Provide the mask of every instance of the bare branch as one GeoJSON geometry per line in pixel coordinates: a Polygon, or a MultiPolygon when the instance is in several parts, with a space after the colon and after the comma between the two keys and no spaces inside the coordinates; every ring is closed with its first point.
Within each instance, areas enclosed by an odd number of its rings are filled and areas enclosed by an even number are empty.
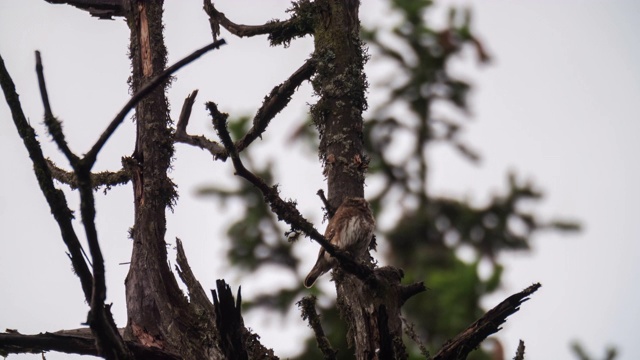
{"type": "Polygon", "coordinates": [[[333,360],[337,359],[337,351],[332,348],[330,343],[324,332],[324,331],[320,322],[320,318],[316,311],[315,307],[317,298],[314,296],[308,296],[302,298],[297,304],[301,311],[302,320],[308,320],[309,326],[313,329],[318,346],[326,360],[333,360]]]}
{"type": "Polygon", "coordinates": [[[222,13],[217,10],[210,0],[204,0],[204,10],[209,16],[209,20],[211,27],[214,40],[216,40],[219,33],[219,26],[221,25],[230,32],[235,35],[241,37],[249,37],[257,35],[269,34],[278,29],[282,28],[288,22],[275,21],[267,23],[263,25],[246,25],[236,24],[232,22],[222,13]]]}
{"type": "Polygon", "coordinates": [[[71,166],[75,168],[78,164],[79,159],[69,148],[62,130],[62,125],[60,121],[54,117],[51,109],[45,82],[40,52],[36,51],[35,53],[36,57],[36,70],[40,91],[45,113],[44,118],[44,122],[50,134],[62,152],[70,162],[71,166]]]}
{"type": "Polygon", "coordinates": [[[15,125],[33,163],[35,174],[42,192],[60,229],[62,238],[69,251],[69,255],[74,271],[80,279],[81,284],[87,303],[91,300],[93,278],[88,266],[83,257],[82,247],[72,225],[73,214],[67,205],[66,199],[63,192],[54,186],[52,176],[34,130],[29,124],[22,110],[18,95],[15,90],[15,86],[0,56],[0,81],[7,103],[10,108],[15,125]]]}
{"type": "Polygon", "coordinates": [[[192,62],[207,52],[218,48],[226,43],[224,39],[220,39],[194,52],[166,69],[160,74],[152,79],[137,92],[125,105],[112,121],[102,134],[98,140],[83,159],[90,169],[95,162],[98,153],[112,134],[122,122],[130,110],[144,97],[162,83],[167,80],[170,76],[181,68],[192,62]]]}
{"type": "MultiPolygon", "coordinates": [[[[73,354],[99,356],[94,336],[90,333],[81,331],[62,331],[54,333],[43,333],[35,335],[26,335],[13,331],[12,332],[0,333],[0,355],[7,357],[8,354],[17,354],[34,353],[39,354],[46,351],[54,351],[73,354]]],[[[161,360],[177,360],[182,359],[178,356],[153,347],[147,347],[132,341],[127,341],[126,345],[136,359],[161,360]]]]}
{"type": "Polygon", "coordinates": [[[236,142],[237,152],[241,152],[253,142],[256,138],[260,137],[274,117],[287,106],[291,99],[291,97],[297,88],[304,81],[309,79],[315,73],[315,61],[309,59],[284,82],[273,88],[271,92],[265,99],[261,107],[254,118],[252,127],[243,138],[236,142]]]}
{"type": "Polygon", "coordinates": [[[221,145],[214,141],[212,141],[203,136],[193,136],[187,134],[186,130],[198,90],[194,90],[185,100],[181,112],[179,119],[176,126],[176,130],[174,137],[175,142],[188,144],[193,146],[197,146],[208,151],[213,155],[214,159],[223,158],[221,159],[226,159],[227,155],[226,150],[221,145]]]}
{"type": "MultiPolygon", "coordinates": [[[[28,123],[22,111],[14,85],[7,71],[0,57],[0,82],[13,115],[14,122],[34,164],[35,173],[42,191],[60,228],[63,239],[69,250],[72,263],[75,271],[80,278],[85,298],[91,305],[91,310],[88,321],[92,326],[99,344],[103,343],[103,349],[115,350],[115,354],[104,354],[108,358],[130,358],[114,324],[108,307],[104,306],[105,287],[104,282],[104,266],[98,244],[93,219],[95,215],[89,170],[80,163],[74,161],[74,167],[77,175],[81,198],[81,210],[86,233],[93,260],[94,278],[90,272],[87,265],[82,256],[83,251],[71,223],[72,215],[66,203],[66,198],[62,192],[54,187],[52,176],[39,144],[36,139],[35,132],[28,123]]],[[[46,103],[47,96],[45,92],[44,98],[46,103]]],[[[46,110],[50,115],[50,109],[46,110]]]]}
{"type": "Polygon", "coordinates": [[[94,332],[99,354],[108,359],[132,359],[133,355],[129,351],[117,329],[110,310],[110,306],[106,306],[104,302],[106,298],[106,286],[104,260],[100,249],[95,221],[95,204],[90,170],[95,160],[86,162],[87,157],[91,158],[89,154],[81,160],[69,149],[63,134],[60,122],[55,119],[51,110],[45,84],[40,54],[36,51],[36,66],[42,98],[45,109],[45,123],[58,146],[68,159],[74,170],[81,199],[80,210],[83,224],[92,260],[92,269],[93,279],[90,303],[90,311],[88,315],[87,322],[94,332]]]}
{"type": "Polygon", "coordinates": [[[326,197],[323,189],[319,189],[316,194],[318,195],[323,203],[325,211],[326,212],[325,219],[329,219],[334,216],[335,210],[329,203],[326,197]]]}
{"type": "Polygon", "coordinates": [[[95,224],[95,206],[93,190],[91,183],[89,169],[81,165],[76,171],[81,202],[80,207],[83,224],[92,260],[93,279],[94,278],[89,312],[87,322],[94,333],[99,354],[107,359],[133,359],[133,355],[126,346],[115,324],[110,309],[110,305],[105,305],[106,295],[106,285],[104,259],[99,245],[97,231],[95,224]]]}
{"type": "Polygon", "coordinates": [[[195,89],[192,93],[188,95],[183,104],[179,118],[176,127],[176,134],[186,134],[186,128],[188,124],[191,114],[192,109],[199,90],[195,89]]]}
{"type": "Polygon", "coordinates": [[[123,0],[44,0],[53,4],[68,4],[80,9],[89,12],[91,16],[97,17],[100,19],[108,19],[112,20],[112,16],[124,16],[125,14],[123,3],[123,0]]]}
{"type": "MultiPolygon", "coordinates": [[[[269,95],[265,97],[264,101],[261,107],[257,112],[253,120],[253,125],[245,135],[239,140],[235,144],[237,151],[241,152],[245,149],[256,139],[262,135],[273,118],[283,109],[288,105],[295,90],[304,81],[309,79],[315,71],[315,64],[313,60],[308,60],[286,80],[281,84],[273,88],[269,95]]],[[[174,138],[176,142],[189,144],[207,150],[213,155],[214,159],[221,159],[224,161],[229,155],[225,148],[216,142],[208,139],[203,136],[198,136],[188,135],[186,128],[188,124],[193,104],[197,95],[197,89],[186,98],[177,124],[174,138]]]]}
{"type": "Polygon", "coordinates": [[[95,226],[95,207],[90,170],[69,148],[64,136],[61,124],[53,115],[51,110],[45,83],[40,53],[36,50],[36,70],[38,77],[41,95],[45,110],[45,123],[51,135],[60,149],[67,158],[75,172],[81,199],[81,216],[92,259],[93,283],[90,305],[91,307],[87,321],[96,336],[96,342],[99,354],[104,356],[108,359],[133,359],[116,327],[109,306],[105,306],[106,292],[106,286],[104,260],[98,241],[97,230],[95,226]]]}
{"type": "Polygon", "coordinates": [[[420,352],[426,360],[431,360],[430,354],[426,346],[422,340],[421,340],[416,332],[415,328],[415,324],[410,322],[403,317],[400,317],[403,323],[404,333],[418,345],[420,352]]]}
{"type": "Polygon", "coordinates": [[[444,344],[441,350],[434,356],[433,360],[464,359],[468,353],[478,347],[485,338],[501,329],[499,326],[506,321],[506,318],[519,310],[521,304],[529,299],[527,298],[541,287],[540,283],[536,283],[520,292],[512,295],[490,310],[483,316],[460,333],[456,337],[444,344]]]}
{"type": "Polygon", "coordinates": [[[272,46],[281,45],[288,46],[292,39],[313,33],[313,15],[316,6],[315,2],[305,1],[296,2],[292,3],[292,7],[286,11],[292,13],[291,19],[284,21],[270,21],[263,25],[251,26],[232,23],[223,13],[216,10],[210,0],[204,0],[204,10],[209,16],[209,20],[214,41],[220,33],[220,25],[233,34],[240,37],[268,34],[268,38],[272,46]]]}
{"type": "MultiPolygon", "coordinates": [[[[130,173],[124,169],[114,172],[105,171],[97,173],[90,173],[91,180],[91,184],[94,190],[101,186],[105,186],[108,188],[112,186],[127,184],[131,179],[130,173]]],[[[54,163],[50,159],[46,159],[49,168],[54,179],[60,182],[68,185],[73,189],[78,189],[78,184],[77,177],[74,172],[70,172],[60,168],[54,163]]]]}
{"type": "Polygon", "coordinates": [[[227,128],[227,122],[228,114],[220,113],[216,104],[209,101],[206,105],[213,119],[213,124],[222,142],[231,158],[237,175],[244,178],[251,183],[261,191],[264,197],[265,202],[269,204],[271,209],[277,216],[278,220],[282,220],[291,226],[293,231],[299,230],[303,232],[310,238],[317,242],[332,256],[337,259],[343,269],[364,281],[375,281],[372,270],[366,266],[356,262],[348,255],[344,252],[336,248],[325,239],[314,227],[310,222],[303,217],[297,209],[294,201],[285,201],[280,198],[277,186],[269,186],[259,177],[244,167],[234,143],[231,138],[227,128]]]}

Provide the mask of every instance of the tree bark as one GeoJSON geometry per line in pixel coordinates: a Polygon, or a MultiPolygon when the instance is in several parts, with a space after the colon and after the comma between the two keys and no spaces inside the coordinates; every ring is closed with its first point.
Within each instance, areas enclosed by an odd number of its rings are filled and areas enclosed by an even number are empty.
{"type": "Polygon", "coordinates": [[[317,69],[313,84],[314,90],[321,98],[311,109],[314,122],[320,134],[319,156],[323,162],[325,175],[328,182],[328,201],[335,210],[345,197],[364,197],[364,176],[368,163],[368,159],[363,150],[363,121],[362,114],[367,106],[365,92],[367,85],[363,67],[366,60],[364,48],[359,36],[359,20],[358,15],[359,1],[316,0],[316,20],[314,26],[315,52],[314,57],[317,63],[317,69]]]}
{"type": "MultiPolygon", "coordinates": [[[[313,119],[320,135],[319,155],[324,164],[324,172],[328,182],[328,203],[335,209],[340,205],[345,197],[364,197],[364,179],[368,164],[368,156],[364,153],[362,112],[367,108],[365,93],[367,82],[363,69],[367,56],[359,34],[358,1],[352,0],[316,0],[317,18],[314,28],[315,48],[314,57],[317,63],[317,74],[313,81],[314,91],[322,98],[312,108],[313,119]]],[[[356,359],[405,359],[407,355],[402,340],[402,326],[400,316],[400,308],[403,303],[403,288],[400,284],[403,272],[391,267],[374,270],[374,276],[364,282],[353,275],[339,269],[334,270],[338,300],[337,304],[342,317],[349,327],[348,338],[350,345],[354,347],[356,359]]],[[[372,261],[368,260],[368,265],[373,267],[372,261]]]]}
{"type": "MultiPolygon", "coordinates": [[[[130,269],[125,281],[128,320],[125,333],[126,338],[135,340],[147,346],[156,347],[180,354],[185,358],[221,358],[213,346],[204,346],[205,340],[201,337],[208,333],[213,336],[212,319],[196,319],[169,266],[165,241],[166,225],[166,208],[171,207],[177,196],[175,187],[167,173],[174,152],[168,101],[164,95],[168,82],[159,87],[138,103],[135,116],[137,131],[134,153],[128,163],[131,169],[134,195],[135,222],[132,230],[133,248],[130,269]]],[[[167,53],[164,43],[162,17],[162,0],[150,1],[131,1],[127,14],[127,19],[131,34],[130,41],[130,55],[132,66],[131,88],[134,93],[165,69],[167,53]]]]}

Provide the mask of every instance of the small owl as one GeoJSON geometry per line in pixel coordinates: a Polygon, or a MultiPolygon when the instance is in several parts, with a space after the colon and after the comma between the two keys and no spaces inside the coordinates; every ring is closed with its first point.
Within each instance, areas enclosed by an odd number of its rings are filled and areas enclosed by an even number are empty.
{"type": "MultiPolygon", "coordinates": [[[[329,221],[324,236],[330,243],[339,249],[347,251],[357,260],[361,258],[367,251],[372,238],[375,227],[375,222],[369,204],[365,199],[357,197],[346,198],[336,211],[334,215],[329,221]]],[[[305,279],[304,284],[307,288],[311,287],[319,277],[333,268],[338,261],[333,258],[321,247],[316,263],[305,279]]]]}

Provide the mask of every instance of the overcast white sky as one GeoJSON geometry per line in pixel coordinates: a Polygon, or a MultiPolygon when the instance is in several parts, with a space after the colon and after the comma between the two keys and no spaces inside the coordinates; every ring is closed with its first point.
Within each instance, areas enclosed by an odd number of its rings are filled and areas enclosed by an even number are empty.
{"type": "MultiPolygon", "coordinates": [[[[505,186],[505,173],[512,169],[539,185],[548,197],[535,211],[543,217],[565,216],[582,221],[585,231],[572,237],[546,233],[536,237],[532,254],[508,254],[502,258],[507,265],[502,293],[486,300],[489,308],[508,295],[538,281],[544,285],[498,335],[511,358],[519,338],[526,340],[528,359],[571,359],[568,342],[580,339],[592,353],[602,356],[606,345],[618,346],[621,359],[640,359],[636,328],[640,318],[640,293],[636,287],[640,274],[639,151],[640,78],[639,3],[635,1],[486,0],[482,1],[443,1],[438,8],[439,20],[449,4],[472,4],[474,25],[495,60],[489,67],[475,68],[468,57],[454,68],[476,85],[471,103],[474,117],[464,137],[484,157],[480,166],[470,166],[447,149],[434,151],[431,179],[434,192],[468,197],[479,202],[505,186]]],[[[63,120],[72,150],[84,153],[128,98],[128,30],[124,21],[99,21],[72,7],[51,5],[41,0],[0,0],[0,51],[17,87],[25,112],[39,132],[46,154],[62,165],[67,165],[41,127],[42,111],[34,69],[34,50],[41,50],[54,114],[63,120]]],[[[87,315],[79,284],[72,272],[59,233],[31,172],[31,164],[10,118],[5,102],[0,103],[0,152],[6,156],[0,183],[0,289],[0,329],[9,328],[29,333],[79,327],[87,315]]],[[[170,93],[175,118],[187,93],[200,88],[197,105],[209,100],[217,101],[223,110],[238,115],[254,111],[268,91],[302,63],[312,49],[311,39],[294,42],[290,49],[269,48],[264,38],[240,39],[225,35],[229,45],[179,72],[170,93]]],[[[240,284],[247,295],[269,290],[268,274],[253,283],[239,283],[237,274],[220,263],[224,222],[233,217],[234,206],[221,213],[211,201],[194,197],[196,187],[214,183],[233,187],[230,164],[212,163],[208,154],[179,144],[173,174],[182,196],[174,214],[169,215],[168,241],[180,236],[195,271],[205,288],[213,288],[217,278],[226,278],[234,289],[240,284]]],[[[131,249],[126,230],[132,223],[131,189],[122,186],[105,195],[97,194],[99,231],[108,271],[108,301],[113,302],[117,324],[126,325],[123,280],[131,249]]],[[[166,38],[171,63],[210,41],[208,25],[200,0],[166,2],[166,38]]],[[[284,196],[299,199],[302,212],[318,221],[319,205],[314,192],[324,186],[318,165],[307,161],[293,167],[286,165],[304,158],[302,147],[290,146],[286,164],[274,165],[288,174],[280,178],[284,196]]],[[[294,310],[283,324],[271,317],[249,316],[246,320],[282,358],[297,353],[297,340],[308,330],[294,310]],[[297,324],[283,336],[280,327],[297,324]]],[[[283,18],[290,1],[226,1],[216,1],[220,9],[237,22],[257,24],[273,18],[283,18]]],[[[304,85],[292,104],[271,127],[265,139],[277,143],[289,137],[292,127],[304,118],[307,102],[312,102],[309,85],[304,85]]],[[[119,169],[120,158],[133,152],[133,125],[127,120],[99,157],[98,169],[119,169]]],[[[361,15],[366,24],[389,20],[379,0],[364,0],[361,15]]],[[[189,129],[190,133],[213,135],[204,107],[196,105],[189,129]]],[[[303,243],[296,251],[315,254],[317,246],[303,243]]],[[[77,196],[69,195],[70,207],[77,208],[77,196]]],[[[306,271],[315,259],[314,254],[302,267],[306,271]]],[[[69,358],[49,353],[48,359],[69,358]]],[[[259,157],[254,164],[265,166],[259,157]]]]}

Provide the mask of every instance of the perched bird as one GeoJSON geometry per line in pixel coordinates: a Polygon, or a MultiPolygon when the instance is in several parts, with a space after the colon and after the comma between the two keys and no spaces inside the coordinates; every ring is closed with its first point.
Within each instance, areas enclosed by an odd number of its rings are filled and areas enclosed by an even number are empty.
{"type": "MultiPolygon", "coordinates": [[[[367,251],[372,238],[375,227],[375,223],[369,203],[363,198],[355,197],[351,197],[344,200],[328,223],[324,236],[330,243],[339,249],[347,251],[357,260],[361,258],[367,251]]],[[[338,261],[333,258],[321,247],[316,263],[305,279],[304,284],[307,288],[311,287],[319,277],[333,268],[338,261]]]]}

